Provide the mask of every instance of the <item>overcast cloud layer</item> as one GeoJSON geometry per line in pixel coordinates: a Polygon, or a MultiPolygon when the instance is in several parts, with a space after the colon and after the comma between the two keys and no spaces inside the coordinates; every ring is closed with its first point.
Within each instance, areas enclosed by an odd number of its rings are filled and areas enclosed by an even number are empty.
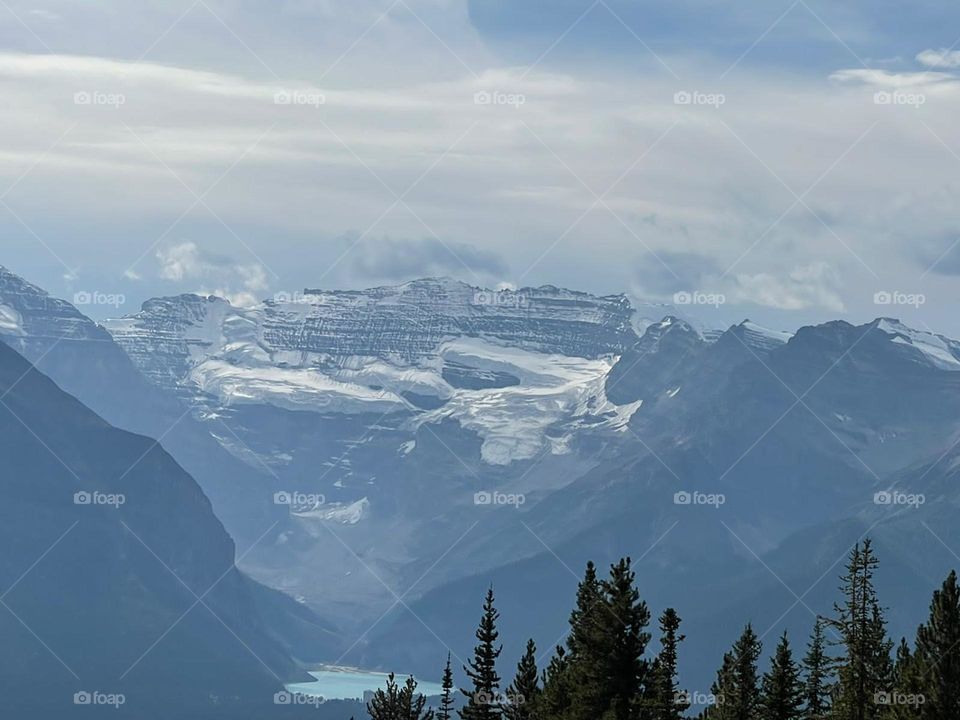
{"type": "MultiPolygon", "coordinates": [[[[66,298],[81,290],[124,295],[130,313],[147,297],[190,291],[217,292],[239,303],[307,287],[362,287],[431,275],[451,275],[475,284],[554,285],[668,301],[691,296],[690,312],[717,326],[748,317],[784,329],[839,316],[860,322],[883,314],[957,336],[960,322],[953,311],[960,272],[960,221],[956,208],[960,162],[960,52],[942,32],[960,19],[922,2],[897,33],[856,2],[839,14],[828,5],[735,3],[708,27],[717,10],[709,3],[681,3],[699,21],[680,25],[673,5],[643,13],[621,3],[517,3],[470,6],[454,0],[291,1],[262,5],[235,1],[99,3],[11,2],[0,14],[0,82],[7,110],[0,116],[2,263],[66,298]]],[[[112,308],[89,308],[92,315],[116,314],[112,308]]]]}

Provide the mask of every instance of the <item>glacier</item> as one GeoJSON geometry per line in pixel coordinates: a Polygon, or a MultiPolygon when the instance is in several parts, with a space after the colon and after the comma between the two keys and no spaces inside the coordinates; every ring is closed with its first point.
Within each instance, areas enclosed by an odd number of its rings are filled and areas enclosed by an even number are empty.
{"type": "Polygon", "coordinates": [[[563,454],[568,443],[562,434],[549,438],[550,427],[588,414],[609,416],[610,425],[624,427],[630,410],[609,403],[604,395],[604,379],[623,351],[638,341],[633,307],[624,295],[600,297],[549,286],[496,292],[441,277],[362,291],[310,291],[280,295],[251,308],[237,308],[222,298],[187,295],[149,300],[136,315],[105,321],[106,328],[152,382],[204,407],[207,417],[218,417],[224,409],[246,404],[325,413],[399,413],[408,417],[407,429],[451,419],[482,439],[482,461],[496,466],[533,458],[545,450],[563,454]]]}

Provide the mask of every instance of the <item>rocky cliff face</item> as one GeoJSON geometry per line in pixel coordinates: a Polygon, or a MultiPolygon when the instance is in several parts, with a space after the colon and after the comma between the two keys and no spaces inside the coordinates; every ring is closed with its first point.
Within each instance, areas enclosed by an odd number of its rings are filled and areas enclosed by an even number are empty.
{"type": "Polygon", "coordinates": [[[580,472],[578,442],[587,437],[621,437],[636,403],[613,404],[606,399],[603,380],[623,351],[638,342],[636,312],[624,296],[600,297],[550,286],[497,292],[446,279],[423,279],[396,286],[357,291],[308,290],[295,296],[279,295],[252,308],[232,307],[226,300],[187,295],[149,300],[136,315],[106,322],[105,327],[154,386],[193,404],[197,421],[226,448],[255,467],[267,467],[283,491],[322,501],[287,506],[295,526],[278,543],[246,560],[257,578],[325,609],[343,607],[343,621],[356,621],[356,603],[371,605],[384,599],[382,586],[338,540],[341,535],[379,577],[394,583],[416,570],[396,560],[406,553],[430,554],[433,543],[453,542],[454,524],[441,527],[420,512],[426,499],[437,508],[461,506],[477,492],[507,485],[521,477],[527,492],[569,481],[553,472],[526,472],[540,457],[562,458],[570,472],[580,472]]]}
{"type": "Polygon", "coordinates": [[[592,397],[603,405],[601,379],[617,356],[638,339],[632,327],[633,308],[624,296],[599,297],[549,286],[496,292],[445,279],[424,279],[397,286],[358,291],[307,291],[295,297],[281,295],[250,309],[235,308],[222,299],[186,295],[147,301],[139,314],[106,323],[108,329],[146,377],[162,388],[202,402],[213,415],[236,405],[260,405],[317,412],[409,414],[424,422],[451,417],[472,426],[489,442],[484,458],[500,464],[531,456],[544,446],[544,425],[576,415],[592,397]],[[497,445],[497,438],[531,425],[505,421],[504,412],[516,409],[516,403],[535,404],[543,397],[546,422],[538,418],[534,438],[515,444],[514,451],[497,445]],[[500,408],[488,408],[487,417],[502,416],[494,425],[468,417],[472,406],[484,398],[500,408]]]}
{"type": "Polygon", "coordinates": [[[0,265],[0,334],[10,339],[19,338],[21,347],[53,340],[72,341],[110,341],[110,335],[83,315],[70,303],[51,296],[46,292],[0,265]]]}
{"type": "Polygon", "coordinates": [[[136,315],[107,322],[107,328],[147,376],[162,386],[186,379],[191,366],[209,357],[231,351],[238,343],[250,345],[249,353],[265,352],[277,367],[306,367],[335,371],[363,361],[380,360],[402,367],[430,365],[445,342],[458,337],[479,338],[534,352],[595,359],[618,354],[638,339],[631,326],[632,308],[625,296],[599,297],[549,286],[508,291],[490,291],[447,279],[425,279],[398,286],[358,291],[308,290],[294,297],[282,294],[251,309],[232,308],[225,300],[187,295],[149,300],[136,315]]]}

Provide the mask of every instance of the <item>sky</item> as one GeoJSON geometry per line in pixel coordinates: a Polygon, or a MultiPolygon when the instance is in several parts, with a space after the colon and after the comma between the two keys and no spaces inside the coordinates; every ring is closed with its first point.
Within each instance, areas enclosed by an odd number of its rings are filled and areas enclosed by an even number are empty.
{"type": "Polygon", "coordinates": [[[960,6],[947,3],[680,0],[644,3],[621,0],[277,0],[267,3],[244,0],[4,0],[0,5],[0,155],[0,263],[60,297],[84,299],[83,311],[96,318],[133,313],[149,297],[187,292],[218,293],[239,304],[308,288],[363,288],[441,274],[488,287],[550,284],[683,306],[686,313],[719,328],[747,318],[782,330],[838,318],[860,323],[890,315],[917,327],[960,337],[960,317],[954,310],[960,286],[960,126],[960,6]]]}

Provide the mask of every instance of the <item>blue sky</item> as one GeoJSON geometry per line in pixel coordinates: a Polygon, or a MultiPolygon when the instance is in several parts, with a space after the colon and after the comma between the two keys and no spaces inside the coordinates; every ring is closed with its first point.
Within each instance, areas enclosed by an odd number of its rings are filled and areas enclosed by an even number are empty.
{"type": "Polygon", "coordinates": [[[474,0],[469,3],[470,18],[483,37],[518,63],[528,63],[580,18],[578,25],[568,34],[553,61],[569,56],[619,55],[626,59],[638,55],[635,33],[659,54],[700,54],[706,61],[732,61],[756,44],[745,59],[746,66],[777,67],[808,74],[827,72],[858,58],[871,62],[913,59],[918,46],[946,47],[956,42],[960,8],[950,3],[926,1],[912,3],[855,1],[841,3],[819,0],[768,2],[748,0],[729,2],[686,0],[659,3],[610,0],[598,5],[592,0],[557,0],[547,3],[530,0],[474,0]]]}
{"type": "Polygon", "coordinates": [[[883,314],[960,337],[954,306],[960,269],[960,222],[955,209],[960,173],[960,37],[960,9],[944,3],[706,2],[384,0],[289,0],[268,4],[235,0],[99,0],[88,2],[12,0],[0,12],[0,79],[8,108],[0,119],[2,263],[62,296],[97,292],[125,298],[123,307],[85,307],[95,317],[134,312],[145,298],[191,291],[222,294],[239,303],[307,287],[363,287],[431,275],[450,275],[481,285],[551,284],[670,302],[678,291],[724,298],[689,310],[710,324],[723,325],[748,317],[782,329],[842,316],[858,323],[883,314]]]}

